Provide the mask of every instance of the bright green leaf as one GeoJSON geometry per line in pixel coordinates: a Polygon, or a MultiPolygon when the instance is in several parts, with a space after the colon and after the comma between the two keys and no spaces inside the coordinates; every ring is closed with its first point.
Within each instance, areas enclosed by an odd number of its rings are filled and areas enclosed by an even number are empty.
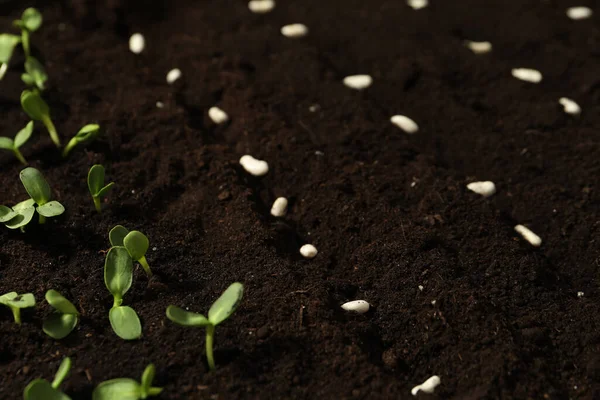
{"type": "Polygon", "coordinates": [[[23,83],[28,86],[34,86],[35,84],[35,80],[32,76],[27,73],[22,73],[21,76],[23,83]]]}
{"type": "Polygon", "coordinates": [[[133,277],[133,264],[128,252],[124,247],[116,246],[110,249],[106,257],[104,272],[104,278],[106,286],[111,293],[117,298],[121,299],[131,286],[133,277]]]}
{"type": "Polygon", "coordinates": [[[34,307],[36,303],[35,304],[35,299],[33,293],[28,293],[19,295],[15,292],[10,292],[6,294],[1,296],[0,297],[0,303],[11,307],[20,308],[20,309],[25,308],[34,307]]]}
{"type": "Polygon", "coordinates": [[[62,339],[70,334],[78,324],[78,316],[73,314],[68,314],[54,313],[49,316],[43,323],[43,331],[49,336],[53,338],[58,340],[62,339]]]}
{"type": "Polygon", "coordinates": [[[142,375],[141,382],[141,386],[142,398],[146,398],[148,395],[152,386],[153,381],[155,376],[155,368],[153,364],[149,364],[145,369],[142,375]]]}
{"type": "Polygon", "coordinates": [[[102,197],[106,196],[111,189],[112,189],[115,184],[114,182],[111,182],[105,186],[98,192],[97,197],[102,197]]]}
{"type": "Polygon", "coordinates": [[[21,19],[23,25],[28,31],[33,32],[39,29],[41,25],[43,20],[42,15],[37,9],[33,8],[27,8],[23,13],[21,19]]]}
{"type": "MultiPolygon", "coordinates": [[[[26,58],[25,65],[25,70],[27,74],[31,79],[37,88],[44,91],[45,83],[48,77],[43,66],[36,58],[30,56],[26,58]]],[[[31,83],[25,82],[27,80],[23,79],[25,83],[31,85],[31,83]]]]}
{"type": "Polygon", "coordinates": [[[89,191],[93,197],[97,197],[99,192],[104,185],[105,173],[105,169],[101,164],[96,164],[91,167],[88,174],[88,179],[87,179],[89,191]]]}
{"type": "Polygon", "coordinates": [[[97,124],[88,124],[81,128],[78,132],[75,137],[78,139],[79,143],[92,139],[96,137],[100,130],[100,126],[97,124]]]}
{"type": "Polygon", "coordinates": [[[130,231],[127,235],[123,240],[123,244],[133,259],[138,260],[145,256],[149,246],[149,242],[147,237],[142,233],[138,231],[130,231]]]}
{"type": "Polygon", "coordinates": [[[62,313],[67,314],[71,314],[78,315],[79,313],[73,304],[67,299],[63,296],[57,291],[51,289],[46,292],[45,297],[48,303],[54,308],[62,313]]]}
{"type": "Polygon", "coordinates": [[[127,378],[118,378],[103,382],[96,387],[92,396],[92,400],[137,400],[141,398],[141,385],[135,380],[127,378]]]}
{"type": "Polygon", "coordinates": [[[236,309],[241,301],[243,294],[243,284],[236,282],[229,286],[226,290],[212,305],[208,313],[208,318],[211,323],[216,326],[228,318],[236,309]]]}
{"type": "Polygon", "coordinates": [[[32,219],[35,212],[34,201],[33,199],[29,199],[19,203],[13,207],[13,211],[14,211],[18,214],[4,224],[10,229],[16,229],[24,226],[28,224],[32,219]]]}
{"type": "Polygon", "coordinates": [[[198,327],[203,327],[207,326],[211,324],[209,320],[203,315],[187,311],[177,306],[169,305],[166,311],[167,318],[176,323],[183,326],[198,327]]]}
{"type": "Polygon", "coordinates": [[[13,53],[15,47],[21,42],[21,38],[17,35],[7,34],[0,34],[0,63],[5,64],[9,63],[13,53]]]}
{"type": "Polygon", "coordinates": [[[57,388],[59,388],[62,383],[67,376],[71,368],[71,360],[69,357],[65,357],[62,361],[55,375],[55,377],[52,383],[52,387],[57,388]]]}
{"type": "Polygon", "coordinates": [[[129,232],[126,228],[121,225],[116,225],[109,233],[109,240],[112,246],[124,246],[123,240],[127,235],[129,232]]]}
{"type": "Polygon", "coordinates": [[[43,379],[36,379],[28,384],[24,391],[23,395],[25,400],[71,400],[71,398],[65,394],[58,390],[53,388],[49,382],[43,379]]]}
{"type": "Polygon", "coordinates": [[[0,137],[0,148],[12,151],[14,147],[14,143],[13,140],[7,137],[0,137]]]}
{"type": "Polygon", "coordinates": [[[12,210],[11,208],[1,205],[0,206],[0,223],[3,223],[8,221],[18,215],[17,214],[17,213],[12,210]]]}
{"type": "Polygon", "coordinates": [[[65,210],[61,203],[57,201],[50,201],[36,208],[37,212],[41,215],[45,217],[52,217],[57,216],[63,214],[65,210]]]}
{"type": "Polygon", "coordinates": [[[49,117],[49,108],[47,104],[41,97],[37,91],[24,90],[21,95],[21,102],[23,110],[29,115],[31,119],[41,121],[45,118],[49,117]]]}
{"type": "Polygon", "coordinates": [[[49,185],[39,170],[31,167],[23,169],[20,173],[20,179],[30,197],[39,205],[43,205],[49,201],[51,197],[51,193],[49,185]]]}
{"type": "Polygon", "coordinates": [[[118,306],[111,309],[109,313],[109,319],[114,332],[120,337],[125,340],[132,340],[140,338],[142,333],[142,327],[137,313],[131,307],[125,306],[118,306]]]}
{"type": "Polygon", "coordinates": [[[34,126],[34,122],[30,121],[24,128],[19,131],[15,137],[14,144],[15,148],[19,148],[28,141],[32,134],[34,126]]]}

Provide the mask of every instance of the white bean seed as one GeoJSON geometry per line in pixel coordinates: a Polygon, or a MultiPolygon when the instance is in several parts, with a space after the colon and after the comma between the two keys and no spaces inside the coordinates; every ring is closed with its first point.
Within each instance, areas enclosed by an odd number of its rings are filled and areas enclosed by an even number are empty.
{"type": "Polygon", "coordinates": [[[574,7],[568,8],[566,12],[567,16],[571,19],[576,20],[586,19],[592,16],[593,12],[590,8],[582,6],[577,6],[579,7],[574,7]]]}
{"type": "Polygon", "coordinates": [[[145,46],[145,39],[143,35],[139,33],[135,33],[130,37],[129,41],[129,45],[130,51],[134,53],[135,54],[139,54],[144,50],[145,46]]]}
{"type": "Polygon", "coordinates": [[[532,83],[537,83],[541,82],[543,77],[540,71],[534,69],[524,68],[516,68],[512,70],[512,76],[520,80],[525,81],[532,83]]]}
{"type": "Polygon", "coordinates": [[[542,241],[540,237],[531,231],[531,230],[524,226],[519,224],[514,227],[514,230],[518,233],[527,241],[532,245],[535,247],[539,247],[541,245],[542,241]]]}
{"type": "Polygon", "coordinates": [[[318,252],[316,248],[312,245],[310,244],[305,244],[300,248],[300,252],[303,257],[311,259],[315,257],[316,256],[318,252]]]}
{"type": "Polygon", "coordinates": [[[240,158],[239,162],[245,170],[249,173],[254,176],[263,176],[267,174],[269,170],[268,162],[256,159],[250,155],[245,155],[240,158]]]}
{"type": "Polygon", "coordinates": [[[492,49],[492,44],[487,41],[479,42],[466,40],[465,44],[473,53],[478,54],[484,54],[490,52],[492,49]]]}
{"type": "Polygon", "coordinates": [[[253,0],[248,3],[248,7],[251,12],[258,14],[264,14],[270,12],[275,6],[275,1],[271,0],[253,0]]]}
{"type": "Polygon", "coordinates": [[[432,376],[420,385],[415,386],[411,391],[412,396],[416,396],[419,391],[422,391],[428,394],[429,394],[433,393],[435,389],[441,382],[439,376],[435,375],[433,376],[432,376]]]}
{"type": "Polygon", "coordinates": [[[584,292],[580,291],[578,292],[577,293],[577,297],[580,298],[584,297],[584,292]]]}
{"type": "Polygon", "coordinates": [[[284,197],[278,197],[274,202],[271,209],[271,215],[275,217],[283,217],[287,212],[288,200],[284,197]]]}
{"type": "Polygon", "coordinates": [[[182,73],[180,69],[176,68],[169,71],[166,77],[166,80],[168,84],[172,84],[173,83],[181,77],[182,73]]]}
{"type": "Polygon", "coordinates": [[[370,75],[362,74],[354,75],[345,77],[343,81],[344,85],[352,89],[358,90],[362,90],[367,88],[371,86],[373,80],[370,75]]]}
{"type": "Polygon", "coordinates": [[[564,97],[563,97],[559,99],[559,103],[563,106],[564,110],[564,112],[573,115],[579,115],[581,112],[581,107],[574,101],[568,98],[564,97]]]}
{"type": "Polygon", "coordinates": [[[223,110],[218,107],[211,107],[208,112],[208,114],[212,121],[216,124],[222,124],[228,121],[229,119],[228,115],[223,110]]]}
{"type": "Polygon", "coordinates": [[[489,197],[496,193],[496,188],[494,182],[488,181],[480,181],[478,182],[473,182],[468,184],[467,187],[470,190],[485,197],[489,197]]]}
{"type": "Polygon", "coordinates": [[[341,307],[343,309],[347,311],[357,312],[355,313],[362,314],[368,312],[370,308],[370,304],[366,301],[364,300],[354,300],[356,301],[352,301],[344,303],[341,307]]]}
{"type": "Polygon", "coordinates": [[[414,10],[418,10],[427,7],[429,3],[428,0],[407,0],[407,5],[414,9],[414,10]]]}
{"type": "Polygon", "coordinates": [[[283,26],[281,29],[281,34],[289,38],[298,38],[306,36],[308,33],[308,29],[306,25],[298,23],[294,23],[296,24],[291,24],[283,26]]]}
{"type": "Polygon", "coordinates": [[[403,115],[395,115],[390,118],[391,123],[401,129],[406,133],[411,134],[418,132],[419,128],[415,121],[408,117],[403,115]]]}

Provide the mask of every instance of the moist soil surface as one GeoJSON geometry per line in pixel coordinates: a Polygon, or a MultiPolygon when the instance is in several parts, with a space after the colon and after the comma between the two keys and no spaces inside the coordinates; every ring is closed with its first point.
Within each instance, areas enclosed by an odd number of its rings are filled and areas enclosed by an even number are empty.
{"type": "MultiPolygon", "coordinates": [[[[26,6],[37,6],[44,14],[44,26],[32,36],[33,52],[45,65],[50,79],[44,95],[64,143],[85,123],[98,122],[104,129],[103,137],[62,159],[40,123],[23,152],[30,164],[43,172],[66,213],[43,224],[32,223],[25,232],[0,230],[0,292],[34,292],[39,305],[23,312],[23,326],[14,325],[9,308],[0,307],[0,400],[20,399],[27,382],[40,377],[51,380],[63,356],[72,357],[73,370],[61,388],[74,399],[89,399],[96,384],[115,377],[139,378],[146,364],[156,364],[155,386],[165,387],[158,399],[409,399],[412,387],[437,374],[442,383],[430,398],[600,399],[600,329],[598,275],[600,260],[600,51],[598,16],[576,22],[565,17],[572,0],[487,0],[435,1],[417,12],[399,0],[281,1],[268,15],[251,14],[245,0],[64,1],[3,1],[0,26],[5,33],[26,6]],[[151,239],[147,259],[156,276],[149,280],[138,265],[124,303],[139,312],[144,337],[128,343],[114,335],[107,316],[113,300],[103,281],[104,252],[110,247],[107,232],[118,223],[143,232],[151,239]],[[216,372],[209,372],[204,355],[204,330],[176,326],[164,316],[170,303],[201,313],[235,280],[245,283],[244,301],[232,317],[217,328],[215,343],[216,372]],[[42,333],[42,322],[52,311],[43,298],[47,289],[59,290],[83,313],[77,329],[64,340],[54,340],[42,333]],[[95,163],[102,163],[116,185],[97,215],[87,188],[87,170],[95,163]],[[270,172],[263,178],[251,177],[237,162],[244,153],[269,161],[270,172]],[[538,68],[545,78],[539,85],[520,81],[511,76],[512,67],[538,68]],[[393,114],[405,114],[419,123],[419,133],[409,136],[388,121],[393,114]],[[344,87],[344,76],[370,73],[375,83],[363,92],[344,87]],[[492,179],[499,192],[487,199],[466,189],[467,182],[492,179]],[[308,37],[292,39],[279,34],[283,25],[299,22],[310,27],[308,37]],[[525,224],[544,240],[537,249],[513,232],[515,224],[525,224]],[[370,302],[371,310],[362,316],[343,311],[339,305],[358,298],[370,302]],[[286,218],[270,217],[270,205],[280,195],[291,200],[286,218]],[[135,31],[145,34],[146,48],[140,56],[129,52],[128,39],[135,31]],[[477,56],[464,46],[464,40],[491,41],[493,52],[477,56]],[[229,114],[231,122],[217,127],[207,116],[208,108],[217,105],[229,114]],[[557,100],[563,96],[576,100],[584,110],[579,118],[565,113],[557,100]],[[304,243],[313,243],[320,252],[313,260],[303,259],[298,250],[304,243]],[[164,79],[171,68],[181,68],[183,77],[170,86],[164,79]]],[[[12,136],[29,121],[19,104],[23,56],[19,48],[0,87],[1,135],[12,136]]],[[[28,197],[17,176],[22,167],[5,151],[0,156],[1,203],[11,206],[28,197]]],[[[583,1],[591,7],[600,13],[600,2],[583,1]]]]}

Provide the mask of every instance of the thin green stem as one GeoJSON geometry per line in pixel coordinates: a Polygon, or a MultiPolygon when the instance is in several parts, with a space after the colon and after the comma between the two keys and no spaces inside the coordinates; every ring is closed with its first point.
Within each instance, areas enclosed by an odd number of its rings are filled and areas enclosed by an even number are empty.
{"type": "Polygon", "coordinates": [[[212,372],[216,370],[213,352],[213,345],[215,326],[213,325],[208,325],[206,328],[206,354],[209,367],[212,372]]]}
{"type": "Polygon", "coordinates": [[[22,45],[26,58],[30,56],[30,42],[29,37],[30,35],[28,30],[26,29],[22,29],[22,33],[21,37],[22,45]]]}
{"type": "Polygon", "coordinates": [[[98,213],[101,213],[101,201],[99,197],[93,197],[94,204],[96,209],[98,213]]]}
{"type": "Polygon", "coordinates": [[[123,301],[121,297],[117,296],[114,296],[113,307],[113,308],[121,306],[122,302],[123,301]]]}
{"type": "MultiPolygon", "coordinates": [[[[44,115],[42,118],[42,122],[45,126],[47,129],[52,140],[58,148],[59,146],[60,148],[61,143],[55,127],[49,115],[44,115]]],[[[62,154],[65,155],[65,153],[62,154]]]]}
{"type": "Polygon", "coordinates": [[[39,224],[45,224],[46,220],[46,217],[40,214],[39,215],[39,224]]]}
{"type": "Polygon", "coordinates": [[[13,152],[18,160],[23,164],[26,165],[28,164],[26,160],[23,156],[19,149],[15,147],[13,150],[13,152]]]}
{"type": "Polygon", "coordinates": [[[66,158],[71,151],[77,144],[78,143],[75,138],[74,138],[70,140],[65,147],[62,154],[63,158],[66,158]]]}
{"type": "Polygon", "coordinates": [[[152,277],[153,274],[152,273],[150,267],[147,262],[145,256],[143,256],[137,261],[141,264],[145,271],[148,276],[148,277],[152,277]]]}
{"type": "Polygon", "coordinates": [[[22,323],[20,309],[16,307],[10,307],[12,311],[14,317],[15,323],[16,323],[20,325],[22,323]]]}

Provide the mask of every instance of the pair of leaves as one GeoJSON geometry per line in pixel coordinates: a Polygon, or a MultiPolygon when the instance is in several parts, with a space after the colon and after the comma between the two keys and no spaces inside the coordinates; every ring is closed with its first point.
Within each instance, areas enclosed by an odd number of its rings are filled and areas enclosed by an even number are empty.
{"type": "Polygon", "coordinates": [[[4,223],[7,228],[12,229],[22,228],[28,224],[32,219],[35,212],[35,201],[32,199],[28,199],[17,204],[11,209],[5,206],[0,206],[0,222],[4,223]]]}
{"type": "Polygon", "coordinates": [[[27,163],[20,153],[19,148],[27,142],[31,136],[35,124],[31,120],[26,126],[17,133],[14,140],[10,138],[6,137],[0,137],[0,148],[11,151],[17,156],[21,162],[25,164],[27,163]]]}
{"type": "Polygon", "coordinates": [[[40,171],[29,166],[20,172],[20,179],[27,192],[37,205],[36,210],[38,213],[44,217],[52,217],[60,215],[65,211],[64,207],[57,201],[51,201],[51,191],[49,185],[40,171]]]}
{"type": "Polygon", "coordinates": [[[55,339],[62,339],[72,332],[78,323],[79,317],[79,313],[73,304],[58,292],[54,290],[47,290],[45,297],[47,301],[57,312],[51,315],[43,324],[43,331],[49,336],[55,339]]]}
{"type": "Polygon", "coordinates": [[[145,255],[149,247],[149,240],[144,234],[138,231],[131,231],[131,232],[121,225],[116,225],[109,233],[109,240],[112,246],[121,246],[125,247],[132,258],[141,264],[148,276],[152,276],[152,273],[146,260],[145,255]]]}
{"type": "Polygon", "coordinates": [[[89,171],[87,181],[89,190],[92,197],[97,210],[100,214],[101,210],[101,206],[100,199],[106,196],[111,189],[114,185],[114,181],[104,186],[105,178],[105,170],[102,165],[96,164],[91,167],[89,171]]]}
{"type": "Polygon", "coordinates": [[[32,120],[37,121],[41,121],[45,126],[48,131],[51,138],[57,147],[60,146],[60,141],[58,134],[50,116],[50,108],[40,95],[39,91],[35,90],[24,90],[21,95],[20,100],[23,109],[32,120]]]}
{"type": "Polygon", "coordinates": [[[35,58],[31,56],[27,56],[25,63],[25,72],[21,76],[22,81],[27,85],[36,87],[42,92],[45,88],[45,84],[48,78],[45,69],[41,63],[35,58]]]}
{"type": "Polygon", "coordinates": [[[126,340],[132,340],[141,337],[142,330],[140,321],[135,311],[130,307],[121,305],[124,294],[130,289],[133,278],[133,265],[131,257],[125,248],[121,246],[117,246],[110,249],[106,257],[105,263],[104,274],[105,285],[114,297],[114,302],[109,314],[109,319],[114,332],[120,337],[126,340]]]}
{"type": "Polygon", "coordinates": [[[71,398],[58,389],[70,371],[71,365],[71,360],[67,356],[61,363],[53,381],[51,385],[46,379],[37,379],[29,383],[25,389],[23,394],[24,396],[24,400],[71,400],[71,398]]]}
{"type": "Polygon", "coordinates": [[[153,364],[149,364],[144,371],[141,379],[141,383],[129,378],[118,378],[103,382],[97,386],[92,395],[92,400],[132,400],[145,399],[150,396],[154,396],[158,395],[162,392],[163,388],[152,387],[152,382],[155,376],[155,368],[153,364]]]}
{"type": "Polygon", "coordinates": [[[99,136],[100,132],[100,126],[96,124],[88,124],[81,128],[78,132],[69,142],[65,147],[63,153],[63,157],[67,156],[73,148],[80,144],[84,144],[90,142],[99,136]]]}
{"type": "Polygon", "coordinates": [[[17,324],[21,324],[20,313],[20,309],[34,307],[36,303],[34,295],[32,293],[28,293],[20,295],[15,292],[10,292],[0,296],[0,304],[5,305],[10,308],[13,313],[14,319],[17,324]]]}
{"type": "Polygon", "coordinates": [[[42,15],[37,9],[33,8],[27,8],[23,13],[21,19],[13,22],[13,25],[21,29],[21,38],[24,51],[27,57],[30,55],[30,45],[29,43],[30,33],[34,32],[39,29],[42,23],[42,15]]]}

